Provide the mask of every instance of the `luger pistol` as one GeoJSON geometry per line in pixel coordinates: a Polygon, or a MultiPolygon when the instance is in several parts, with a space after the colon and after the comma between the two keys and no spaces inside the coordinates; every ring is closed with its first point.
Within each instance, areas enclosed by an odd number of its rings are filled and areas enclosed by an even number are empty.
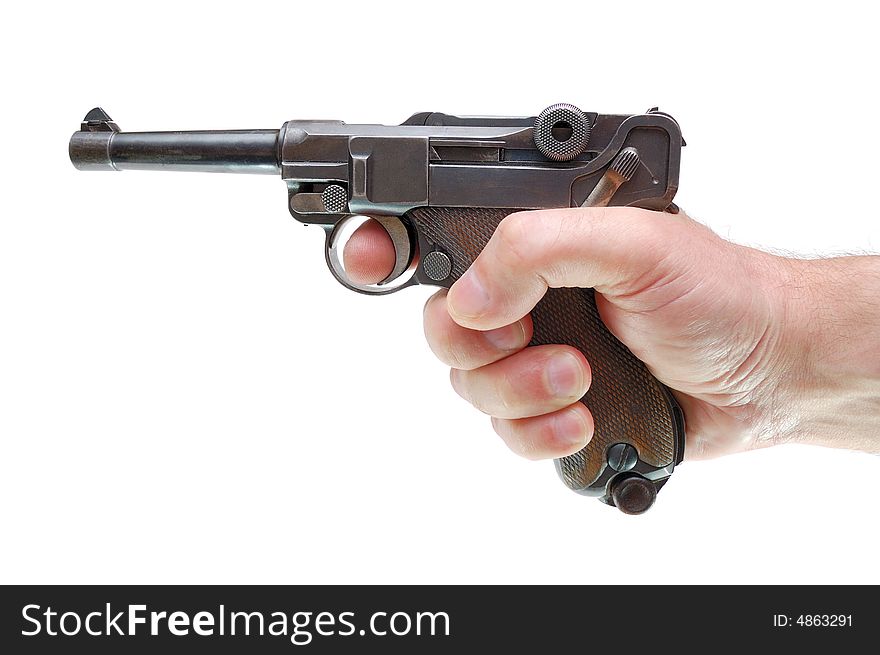
{"type": "MultiPolygon", "coordinates": [[[[280,174],[287,186],[287,207],[295,220],[324,228],[326,260],[332,274],[345,287],[362,293],[382,295],[420,283],[447,288],[466,271],[506,215],[518,210],[588,206],[631,206],[674,213],[683,138],[675,120],[655,108],[639,115],[609,115],[585,112],[570,104],[556,104],[531,117],[477,117],[418,112],[400,125],[347,124],[336,120],[290,120],[278,130],[123,132],[100,107],[89,112],[71,139],[68,152],[75,168],[88,171],[148,170],[280,174]],[[363,216],[372,216],[384,227],[395,247],[395,265],[387,278],[371,286],[349,280],[339,254],[345,239],[363,216]]],[[[592,370],[592,385],[581,400],[591,409],[595,426],[594,438],[580,452],[556,460],[556,468],[566,487],[636,515],[648,509],[684,454],[684,416],[674,397],[604,325],[599,316],[592,289],[562,288],[549,290],[533,311],[534,335],[531,344],[570,344],[585,353],[592,370]]]]}

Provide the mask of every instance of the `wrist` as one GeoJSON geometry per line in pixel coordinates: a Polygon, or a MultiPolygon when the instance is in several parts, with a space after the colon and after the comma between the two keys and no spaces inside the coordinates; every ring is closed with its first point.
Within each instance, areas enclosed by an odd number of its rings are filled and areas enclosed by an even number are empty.
{"type": "Polygon", "coordinates": [[[777,413],[788,418],[787,440],[818,445],[880,452],[880,257],[843,257],[823,260],[781,260],[782,282],[779,290],[788,375],[789,379],[784,383],[790,410],[777,404],[777,413]]]}

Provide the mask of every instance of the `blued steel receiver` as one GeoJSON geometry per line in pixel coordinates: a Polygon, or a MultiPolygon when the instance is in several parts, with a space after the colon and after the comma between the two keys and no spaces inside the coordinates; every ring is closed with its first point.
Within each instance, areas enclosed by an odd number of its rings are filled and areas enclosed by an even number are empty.
{"type": "MultiPolygon", "coordinates": [[[[585,112],[570,104],[555,104],[533,117],[473,117],[419,112],[398,126],[352,125],[330,120],[290,120],[278,130],[163,132],[123,132],[100,107],[89,112],[69,143],[70,159],[79,170],[157,170],[279,174],[287,184],[289,213],[298,221],[324,227],[326,259],[332,275],[347,288],[366,294],[387,294],[419,283],[448,288],[463,274],[507,215],[518,210],[588,206],[633,206],[657,211],[657,221],[678,210],[672,202],[678,186],[680,151],[684,143],[677,122],[655,108],[641,115],[607,115],[585,112]],[[389,276],[374,286],[356,283],[347,277],[339,252],[345,237],[362,215],[375,217],[388,233],[395,247],[395,264],[389,276]]],[[[684,454],[684,416],[672,394],[600,321],[592,289],[550,289],[533,311],[534,335],[531,344],[570,344],[585,353],[592,370],[592,385],[582,399],[594,415],[595,435],[583,450],[555,461],[565,486],[636,515],[648,509],[684,454]]]]}

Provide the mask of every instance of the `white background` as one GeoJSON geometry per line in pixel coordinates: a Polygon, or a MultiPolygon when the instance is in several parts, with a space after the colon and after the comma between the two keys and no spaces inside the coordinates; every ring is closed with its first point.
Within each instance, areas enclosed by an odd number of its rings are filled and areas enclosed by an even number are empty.
{"type": "Polygon", "coordinates": [[[285,185],[271,176],[76,172],[67,159],[67,140],[87,110],[100,103],[125,130],[276,128],[291,117],[398,123],[415,111],[529,116],[560,100],[605,113],[638,113],[656,104],[679,119],[686,139],[678,200],[691,214],[736,241],[806,254],[875,251],[880,245],[877,205],[877,17],[867,3],[755,3],[498,3],[154,3],[6,3],[0,28],[3,69],[0,248],[0,581],[121,583],[558,582],[880,582],[877,558],[880,460],[870,455],[793,446],[681,466],[649,514],[632,518],[565,490],[549,463],[522,462],[504,448],[484,417],[459,400],[422,339],[420,306],[432,291],[420,288],[383,298],[363,297],[341,288],[324,268],[322,230],[300,226],[287,215],[285,185]]]}

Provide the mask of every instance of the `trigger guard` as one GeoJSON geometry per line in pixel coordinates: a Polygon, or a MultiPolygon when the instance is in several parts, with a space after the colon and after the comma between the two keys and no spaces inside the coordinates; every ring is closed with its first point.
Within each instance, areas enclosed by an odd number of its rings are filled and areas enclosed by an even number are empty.
{"type": "Polygon", "coordinates": [[[395,250],[395,264],[390,274],[384,279],[377,284],[381,286],[396,279],[402,275],[407,268],[412,258],[412,241],[409,232],[401,220],[395,217],[381,216],[376,216],[372,218],[377,221],[385,230],[391,239],[395,250]]]}
{"type": "Polygon", "coordinates": [[[383,295],[394,292],[417,283],[412,273],[398,284],[388,285],[403,276],[409,268],[415,270],[411,265],[414,258],[414,242],[409,230],[400,218],[392,216],[369,216],[380,224],[389,236],[395,251],[395,263],[391,273],[377,284],[359,284],[352,281],[347,277],[338,249],[338,242],[344,228],[351,219],[363,217],[359,214],[353,214],[342,219],[332,226],[326,226],[325,256],[328,267],[337,281],[350,290],[370,295],[383,295]]]}

